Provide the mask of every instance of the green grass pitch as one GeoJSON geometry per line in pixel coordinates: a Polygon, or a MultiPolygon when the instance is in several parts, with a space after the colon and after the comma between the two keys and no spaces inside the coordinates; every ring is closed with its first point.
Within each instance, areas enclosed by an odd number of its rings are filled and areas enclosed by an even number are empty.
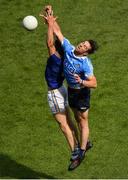
{"type": "Polygon", "coordinates": [[[62,179],[99,179],[128,178],[128,84],[128,0],[45,0],[0,0],[0,178],[14,178],[19,179],[23,178],[62,179]],[[47,102],[47,89],[44,77],[44,71],[48,55],[46,44],[46,27],[38,15],[42,8],[45,4],[52,4],[55,14],[59,17],[58,21],[62,29],[63,34],[75,45],[82,40],[87,39],[93,39],[97,40],[100,46],[99,50],[95,55],[91,56],[94,67],[94,71],[98,82],[98,88],[92,91],[91,107],[89,116],[90,132],[90,137],[94,144],[94,148],[88,152],[86,158],[78,168],[72,172],[68,172],[67,168],[69,164],[70,152],[66,142],[50,112],[47,102]],[[38,28],[32,32],[28,31],[22,27],[22,19],[28,15],[33,15],[37,17],[39,24],[38,28]]]}

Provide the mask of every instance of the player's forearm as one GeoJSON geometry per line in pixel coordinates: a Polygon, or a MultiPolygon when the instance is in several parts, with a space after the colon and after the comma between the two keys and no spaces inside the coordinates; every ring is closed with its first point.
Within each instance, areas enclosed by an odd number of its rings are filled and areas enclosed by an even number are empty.
{"type": "Polygon", "coordinates": [[[53,29],[54,33],[58,38],[60,41],[61,43],[63,41],[64,37],[61,31],[60,27],[56,21],[54,23],[53,29]]]}
{"type": "Polygon", "coordinates": [[[97,81],[95,76],[90,76],[86,79],[88,80],[85,80],[81,79],[79,75],[78,74],[74,74],[74,77],[76,81],[77,82],[82,86],[90,88],[96,88],[97,86],[97,81]]]}
{"type": "Polygon", "coordinates": [[[47,46],[50,47],[54,45],[54,40],[53,31],[53,27],[52,26],[48,24],[48,28],[47,37],[47,46]]]}
{"type": "Polygon", "coordinates": [[[81,80],[80,84],[85,87],[92,88],[96,88],[97,87],[97,83],[96,79],[94,80],[81,80]]]}

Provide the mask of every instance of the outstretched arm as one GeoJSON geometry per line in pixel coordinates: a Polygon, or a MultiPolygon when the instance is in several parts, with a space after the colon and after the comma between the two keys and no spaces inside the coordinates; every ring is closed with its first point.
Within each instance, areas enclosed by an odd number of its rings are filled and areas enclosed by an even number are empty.
{"type": "Polygon", "coordinates": [[[57,21],[55,21],[53,27],[54,34],[58,37],[59,41],[62,42],[64,38],[63,34],[62,33],[59,25],[58,25],[57,21]]]}
{"type": "Polygon", "coordinates": [[[44,10],[44,14],[43,12],[39,14],[41,15],[40,16],[44,18],[46,24],[47,22],[48,26],[49,26],[51,23],[53,27],[53,31],[55,35],[56,35],[60,42],[62,42],[64,38],[64,37],[58,24],[56,21],[57,17],[54,17],[53,14],[52,6],[50,5],[46,5],[48,6],[45,6],[44,10]]]}
{"type": "Polygon", "coordinates": [[[45,24],[46,22],[48,26],[47,35],[47,45],[49,53],[49,55],[51,55],[55,53],[56,49],[54,45],[54,41],[53,26],[53,21],[49,21],[49,23],[47,23],[47,19],[50,18],[51,14],[52,16],[53,11],[52,10],[52,6],[51,5],[47,5],[46,7],[45,5],[44,12],[42,12],[41,11],[40,16],[44,18],[45,22],[45,24]]]}
{"type": "MultiPolygon", "coordinates": [[[[60,27],[57,22],[58,21],[54,21],[53,28],[54,33],[58,38],[60,41],[61,42],[62,42],[64,37],[61,31],[60,27]]],[[[46,5],[48,6],[45,6],[44,10],[46,14],[46,16],[53,16],[53,12],[52,7],[51,5],[46,5]]],[[[49,23],[49,19],[44,19],[48,22],[46,23],[49,23]]]]}
{"type": "Polygon", "coordinates": [[[53,28],[54,27],[50,24],[48,24],[47,38],[47,45],[49,53],[49,55],[55,54],[56,48],[55,50],[54,41],[53,28]]]}
{"type": "MultiPolygon", "coordinates": [[[[44,18],[48,25],[48,27],[51,23],[52,25],[54,34],[56,35],[60,42],[62,42],[64,38],[64,37],[58,24],[56,21],[56,18],[50,15],[45,16],[43,15],[44,18]]],[[[41,16],[42,16],[42,15],[41,14],[41,16]]]]}

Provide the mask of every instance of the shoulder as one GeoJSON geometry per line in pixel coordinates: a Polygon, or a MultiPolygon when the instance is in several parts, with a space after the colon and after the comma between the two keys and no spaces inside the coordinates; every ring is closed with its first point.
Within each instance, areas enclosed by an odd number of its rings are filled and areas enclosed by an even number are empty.
{"type": "Polygon", "coordinates": [[[63,43],[69,43],[70,45],[70,41],[66,38],[64,36],[62,43],[63,46],[63,43]]]}
{"type": "Polygon", "coordinates": [[[93,71],[93,66],[90,58],[86,57],[83,59],[83,67],[86,69],[91,69],[89,70],[93,71]]]}
{"type": "Polygon", "coordinates": [[[90,58],[86,56],[87,57],[85,57],[83,62],[86,64],[90,65],[91,67],[92,63],[92,62],[90,58]]]}
{"type": "Polygon", "coordinates": [[[68,39],[64,37],[63,41],[61,42],[63,47],[65,46],[69,46],[67,47],[71,46],[72,46],[72,45],[68,39]]]}

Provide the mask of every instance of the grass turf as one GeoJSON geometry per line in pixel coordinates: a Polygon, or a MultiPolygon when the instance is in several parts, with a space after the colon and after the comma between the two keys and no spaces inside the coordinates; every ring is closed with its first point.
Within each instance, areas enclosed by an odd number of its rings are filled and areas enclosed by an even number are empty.
{"type": "Polygon", "coordinates": [[[60,0],[38,1],[24,0],[20,1],[16,0],[1,0],[0,5],[1,9],[0,14],[0,83],[0,172],[0,178],[49,178],[47,179],[60,178],[82,179],[91,178],[128,178],[128,153],[127,149],[128,133],[128,115],[127,108],[128,104],[127,99],[128,95],[127,86],[128,77],[127,73],[128,61],[127,49],[128,39],[127,32],[128,26],[127,22],[128,18],[128,0],[115,0],[111,1],[99,0],[69,0],[60,0]],[[65,140],[61,133],[50,112],[47,102],[47,89],[44,77],[44,71],[48,54],[46,46],[46,29],[38,15],[43,6],[48,3],[52,4],[56,15],[60,17],[58,20],[64,34],[74,45],[82,40],[91,38],[97,40],[100,46],[99,50],[96,54],[92,56],[94,67],[94,71],[98,81],[98,89],[92,92],[91,106],[89,118],[90,126],[90,135],[95,147],[89,152],[79,168],[72,172],[68,172],[67,169],[69,163],[70,153],[65,140]],[[34,31],[30,32],[24,29],[21,24],[23,17],[30,14],[35,15],[39,22],[38,28],[34,31]]]}

